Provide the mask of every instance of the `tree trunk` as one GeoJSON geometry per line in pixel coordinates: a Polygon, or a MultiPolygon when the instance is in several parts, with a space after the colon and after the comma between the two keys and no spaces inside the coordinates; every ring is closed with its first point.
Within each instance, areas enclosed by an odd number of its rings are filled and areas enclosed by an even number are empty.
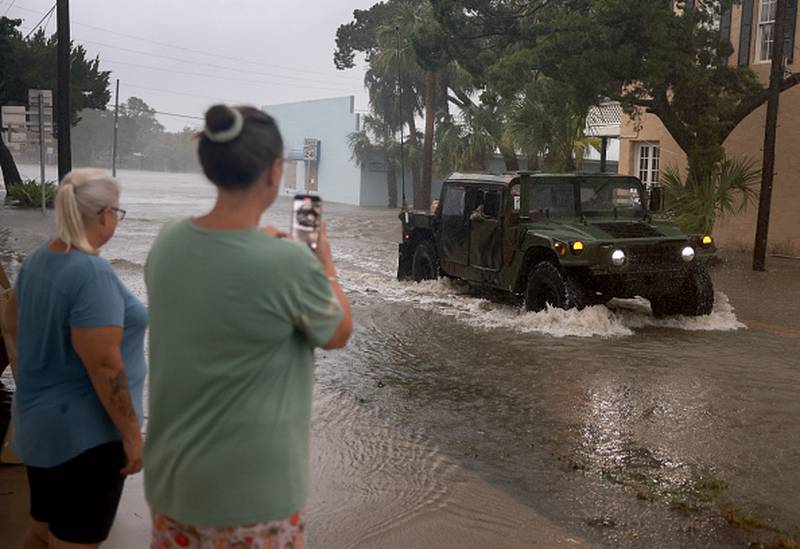
{"type": "Polygon", "coordinates": [[[397,167],[393,164],[389,163],[387,173],[388,203],[388,208],[398,208],[398,184],[397,167]]]}
{"type": "Polygon", "coordinates": [[[692,146],[688,146],[684,149],[687,154],[688,169],[687,180],[687,186],[693,186],[702,183],[712,176],[715,167],[724,157],[724,147],[722,142],[700,146],[696,145],[692,146]]]}
{"type": "Polygon", "coordinates": [[[426,196],[422,185],[422,178],[419,154],[419,143],[417,134],[416,123],[413,116],[407,121],[409,128],[409,143],[412,147],[408,155],[410,162],[412,176],[413,200],[413,208],[417,210],[428,210],[430,205],[430,187],[426,196]]]}
{"type": "Polygon", "coordinates": [[[21,183],[22,180],[14,159],[10,151],[3,140],[0,138],[0,169],[2,169],[2,173],[6,189],[8,192],[11,186],[21,183]]]}
{"type": "Polygon", "coordinates": [[[435,97],[437,87],[437,76],[435,72],[431,71],[426,71],[425,96],[425,129],[422,168],[421,192],[426,199],[426,203],[430,204],[431,198],[433,159],[434,137],[435,97]]]}
{"type": "Polygon", "coordinates": [[[518,158],[516,152],[513,148],[506,147],[501,145],[499,148],[504,161],[505,162],[506,170],[511,171],[519,171],[519,163],[518,158]]]}

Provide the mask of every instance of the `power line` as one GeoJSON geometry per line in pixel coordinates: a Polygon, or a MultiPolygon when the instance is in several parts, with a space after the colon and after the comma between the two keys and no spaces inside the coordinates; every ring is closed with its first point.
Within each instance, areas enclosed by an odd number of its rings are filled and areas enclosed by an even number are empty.
{"type": "Polygon", "coordinates": [[[14,5],[16,1],[17,0],[12,0],[10,4],[6,10],[4,14],[4,16],[6,16],[14,5]]]}
{"type": "MultiPolygon", "coordinates": [[[[42,24],[47,18],[51,17],[56,8],[55,3],[53,6],[27,34],[24,39],[27,40],[42,24]]],[[[49,18],[48,23],[49,25],[49,18]]],[[[45,27],[46,29],[46,24],[45,27]]]]}
{"type": "MultiPolygon", "coordinates": [[[[348,76],[331,74],[327,72],[319,71],[253,61],[241,58],[214,53],[153,40],[142,37],[72,20],[73,24],[92,29],[160,46],[217,58],[258,66],[281,69],[299,73],[304,73],[320,75],[330,78],[349,78],[348,76]]],[[[17,5],[17,9],[40,14],[43,12],[17,5]]]]}
{"type": "Polygon", "coordinates": [[[180,74],[203,77],[218,80],[238,82],[260,85],[275,86],[281,86],[285,87],[290,86],[298,88],[311,89],[317,89],[327,91],[336,91],[340,92],[345,91],[341,88],[324,87],[274,82],[219,76],[175,69],[170,69],[115,60],[105,58],[102,63],[107,63],[116,64],[175,74],[180,74]]]}
{"type": "MultiPolygon", "coordinates": [[[[80,38],[75,38],[83,43],[93,44],[118,50],[156,58],[161,58],[186,64],[195,65],[240,73],[241,69],[232,68],[220,65],[211,64],[195,61],[187,60],[175,57],[158,54],[132,49],[80,38]]],[[[269,73],[256,72],[248,71],[248,74],[253,74],[270,77],[325,84],[326,82],[316,79],[312,79],[269,73]]],[[[341,83],[342,87],[344,87],[344,83],[341,83]]],[[[338,86],[338,82],[334,83],[338,86]]]]}
{"type": "Polygon", "coordinates": [[[145,90],[184,96],[223,102],[225,100],[219,97],[214,97],[195,94],[164,89],[144,86],[132,84],[125,82],[124,85],[125,88],[129,88],[145,90]]]}
{"type": "Polygon", "coordinates": [[[204,121],[205,118],[192,115],[188,115],[173,113],[159,111],[153,110],[152,113],[168,116],[180,118],[199,120],[204,121]]]}

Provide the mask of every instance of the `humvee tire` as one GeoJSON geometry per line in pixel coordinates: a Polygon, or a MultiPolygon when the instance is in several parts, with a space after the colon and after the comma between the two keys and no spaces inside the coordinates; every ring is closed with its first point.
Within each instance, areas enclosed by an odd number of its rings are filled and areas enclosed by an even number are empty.
{"type": "Polygon", "coordinates": [[[537,264],[532,268],[529,274],[525,291],[525,310],[530,311],[544,311],[549,303],[554,308],[569,309],[576,308],[582,310],[585,306],[585,291],[579,284],[563,274],[554,264],[546,261],[537,264]]]}
{"type": "Polygon", "coordinates": [[[423,280],[433,280],[438,278],[439,270],[436,258],[436,253],[431,242],[425,240],[417,246],[414,252],[412,263],[412,277],[414,281],[419,282],[423,280]]]}
{"type": "Polygon", "coordinates": [[[685,282],[675,294],[651,297],[651,308],[655,317],[660,318],[676,315],[691,316],[701,316],[710,314],[713,310],[714,298],[713,282],[705,266],[698,264],[690,268],[685,282]]]}

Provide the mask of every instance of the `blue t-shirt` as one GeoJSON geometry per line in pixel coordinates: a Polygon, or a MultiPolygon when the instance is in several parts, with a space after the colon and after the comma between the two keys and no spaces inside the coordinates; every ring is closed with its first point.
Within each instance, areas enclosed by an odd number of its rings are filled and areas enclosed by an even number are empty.
{"type": "Polygon", "coordinates": [[[106,259],[74,250],[68,253],[51,252],[45,244],[24,261],[15,283],[15,292],[18,305],[18,342],[16,391],[13,399],[12,416],[14,431],[13,448],[27,466],[52,467],[67,461],[89,449],[108,442],[121,440],[121,436],[98,398],[86,369],[71,343],[71,328],[94,328],[114,326],[124,327],[121,353],[135,410],[141,424],[143,417],[143,388],[147,369],[144,353],[144,337],[148,320],[146,307],[123,285],[106,259]]]}

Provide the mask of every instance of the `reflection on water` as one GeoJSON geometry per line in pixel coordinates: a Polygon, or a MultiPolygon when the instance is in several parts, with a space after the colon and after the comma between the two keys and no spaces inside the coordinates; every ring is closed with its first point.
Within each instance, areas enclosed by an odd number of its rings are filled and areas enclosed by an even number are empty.
{"type": "MultiPolygon", "coordinates": [[[[394,279],[399,228],[395,212],[327,204],[325,208],[341,278],[354,303],[357,331],[347,352],[319,354],[314,423],[314,477],[340,495],[332,502],[316,491],[308,507],[318,526],[311,538],[335,531],[346,547],[356,547],[435,509],[447,509],[455,523],[501,532],[510,528],[501,509],[467,506],[453,495],[463,466],[517,501],[568,530],[611,546],[654,547],[669,539],[677,547],[729,546],[739,539],[725,525],[715,506],[729,501],[752,515],[768,517],[783,529],[793,528],[800,516],[800,421],[800,372],[793,358],[800,354],[800,338],[747,329],[726,295],[747,294],[746,282],[730,276],[719,289],[713,314],[700,318],[653,319],[646,300],[617,301],[579,311],[522,312],[517,306],[487,300],[462,284],[445,281],[401,284],[394,279]],[[668,505],[701,508],[702,512],[691,514],[671,511],[668,505]],[[353,527],[354,512],[364,518],[353,527]]],[[[163,223],[201,212],[213,203],[213,190],[196,176],[122,172],[123,203],[129,214],[104,254],[136,294],[145,297],[141,271],[149,248],[163,223]]],[[[288,228],[291,202],[284,198],[266,215],[265,222],[288,228]]]]}

